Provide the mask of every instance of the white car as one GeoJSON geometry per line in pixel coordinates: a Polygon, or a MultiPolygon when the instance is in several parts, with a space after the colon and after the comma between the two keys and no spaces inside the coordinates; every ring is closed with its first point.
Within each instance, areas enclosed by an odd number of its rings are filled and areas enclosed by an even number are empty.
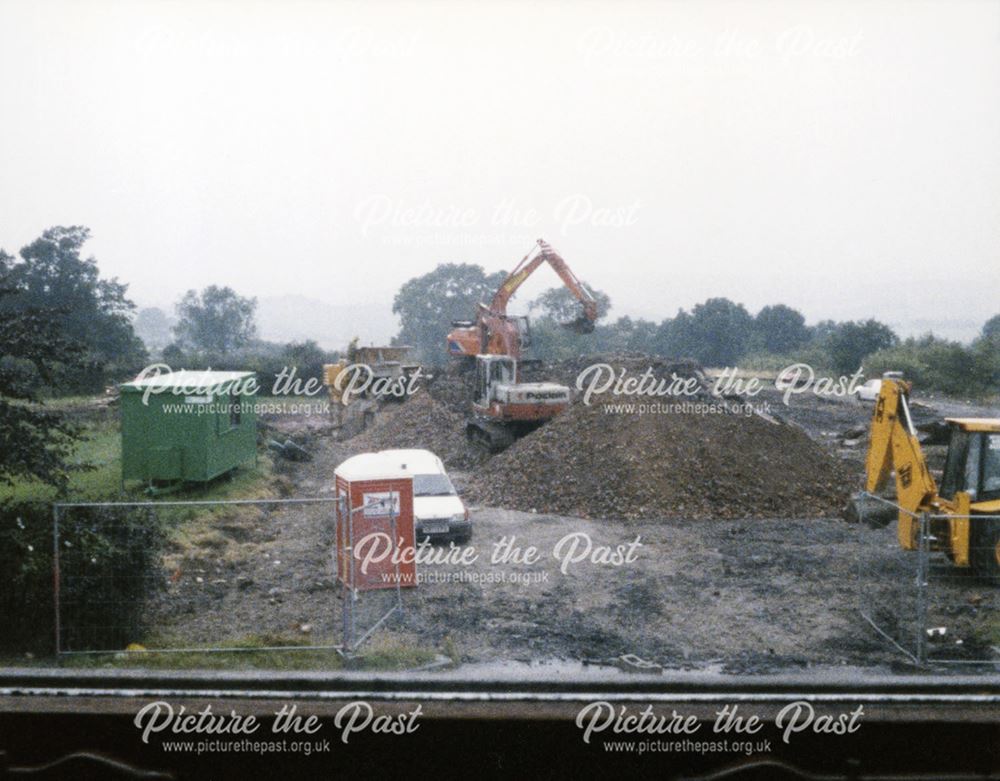
{"type": "Polygon", "coordinates": [[[855,394],[859,400],[868,401],[873,401],[878,398],[880,392],[882,379],[872,379],[867,381],[862,385],[855,389],[855,394]]]}
{"type": "Polygon", "coordinates": [[[452,483],[440,458],[430,451],[419,449],[398,449],[381,451],[378,455],[388,457],[398,464],[403,472],[413,476],[415,530],[417,538],[426,538],[433,541],[451,539],[459,543],[467,542],[471,537],[472,529],[469,513],[452,483]]]}

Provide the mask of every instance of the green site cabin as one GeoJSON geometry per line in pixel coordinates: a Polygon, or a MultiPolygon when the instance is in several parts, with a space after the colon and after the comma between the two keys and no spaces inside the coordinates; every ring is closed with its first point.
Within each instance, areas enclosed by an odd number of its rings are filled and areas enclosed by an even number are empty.
{"type": "Polygon", "coordinates": [[[254,409],[256,378],[253,372],[179,371],[153,376],[121,384],[122,481],[140,480],[151,485],[176,482],[206,482],[256,459],[256,415],[254,409]]]}

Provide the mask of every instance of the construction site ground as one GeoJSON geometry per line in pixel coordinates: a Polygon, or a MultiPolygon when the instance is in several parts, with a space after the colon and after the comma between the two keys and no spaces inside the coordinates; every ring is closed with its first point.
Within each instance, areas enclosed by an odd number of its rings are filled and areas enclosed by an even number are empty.
{"type": "MultiPolygon", "coordinates": [[[[795,668],[843,666],[905,669],[904,658],[858,616],[858,596],[877,604],[893,605],[905,599],[914,560],[896,544],[894,525],[878,530],[844,522],[835,512],[822,517],[795,517],[794,506],[780,518],[664,519],[584,518],[470,504],[476,561],[420,565],[423,583],[403,592],[405,615],[379,630],[380,641],[416,647],[446,656],[457,664],[590,662],[610,665],[627,653],[668,669],[714,669],[737,673],[763,673],[795,668]],[[614,549],[639,539],[632,561],[620,566],[587,560],[562,567],[554,548],[568,535],[614,549]],[[493,562],[494,547],[506,538],[519,547],[535,546],[540,554],[536,563],[493,562]]],[[[171,642],[213,644],[255,633],[308,636],[310,642],[338,642],[341,630],[340,588],[334,583],[331,512],[324,505],[266,510],[237,507],[214,519],[210,544],[172,551],[170,565],[182,573],[155,606],[154,623],[171,642]]],[[[271,417],[265,421],[271,433],[292,438],[311,453],[311,461],[275,461],[275,491],[288,496],[329,496],[335,467],[345,458],[376,445],[370,431],[340,442],[323,412],[271,417]]],[[[932,617],[948,629],[946,640],[965,654],[988,654],[1000,590],[955,574],[943,559],[933,564],[937,579],[932,617]]],[[[852,400],[824,400],[808,395],[793,398],[787,408],[774,391],[769,395],[785,419],[802,428],[861,480],[864,443],[843,435],[868,423],[869,406],[852,400]]],[[[490,462],[471,459],[449,470],[461,493],[490,462]]],[[[404,415],[410,401],[382,406],[377,414],[378,426],[404,415]]],[[[995,409],[953,401],[947,413],[995,415],[995,409]]],[[[372,620],[388,597],[383,593],[362,595],[371,614],[361,620],[372,620]]],[[[412,434],[401,445],[417,446],[412,434]]]]}

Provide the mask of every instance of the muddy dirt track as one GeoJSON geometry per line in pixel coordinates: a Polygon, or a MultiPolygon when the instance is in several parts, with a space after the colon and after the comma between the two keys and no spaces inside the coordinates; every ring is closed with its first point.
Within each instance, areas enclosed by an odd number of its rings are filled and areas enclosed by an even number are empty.
{"type": "MultiPolygon", "coordinates": [[[[908,609],[913,558],[898,548],[893,527],[877,531],[848,524],[838,518],[638,521],[585,519],[473,505],[475,561],[421,565],[421,586],[404,591],[405,616],[379,632],[381,640],[432,649],[462,662],[585,660],[609,663],[624,653],[670,668],[707,668],[744,673],[810,666],[896,666],[903,658],[858,617],[859,587],[868,603],[881,606],[890,623],[897,606],[908,609]],[[577,556],[590,544],[595,558],[638,540],[631,561],[620,566],[587,560],[560,565],[574,538],[577,556]],[[505,538],[519,547],[536,546],[540,558],[534,563],[493,562],[494,547],[505,538]]],[[[255,634],[308,637],[311,642],[338,642],[340,635],[340,591],[334,587],[331,556],[332,520],[326,505],[264,510],[240,508],[214,520],[210,545],[171,552],[167,569],[181,572],[155,606],[157,634],[175,643],[215,643],[255,634]]],[[[935,621],[948,626],[947,641],[959,654],[990,653],[982,635],[999,606],[997,590],[953,575],[944,561],[936,563],[935,621]]],[[[289,423],[309,446],[314,460],[302,463],[278,462],[277,489],[295,496],[329,496],[334,467],[366,440],[336,442],[320,421],[289,423]]],[[[798,411],[803,426],[817,437],[868,417],[865,407],[842,404],[824,418],[824,408],[798,411]]],[[[371,596],[360,616],[362,630],[389,598],[385,592],[371,596]]],[[[460,492],[472,473],[451,472],[460,492]]]]}

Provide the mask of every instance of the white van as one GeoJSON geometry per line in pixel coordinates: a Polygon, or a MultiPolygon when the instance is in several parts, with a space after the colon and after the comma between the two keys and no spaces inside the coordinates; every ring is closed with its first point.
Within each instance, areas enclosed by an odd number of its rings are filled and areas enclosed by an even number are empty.
{"type": "Polygon", "coordinates": [[[468,511],[450,480],[441,459],[430,451],[419,449],[380,450],[379,455],[394,461],[402,472],[412,475],[413,479],[415,533],[418,539],[425,538],[432,540],[452,539],[459,543],[467,542],[471,537],[472,529],[468,511]]]}
{"type": "MultiPolygon", "coordinates": [[[[870,379],[855,390],[856,395],[859,400],[868,401],[874,401],[879,397],[882,383],[882,379],[874,379],[870,379]]],[[[902,379],[904,374],[899,371],[888,371],[882,374],[883,379],[902,379]]]]}

